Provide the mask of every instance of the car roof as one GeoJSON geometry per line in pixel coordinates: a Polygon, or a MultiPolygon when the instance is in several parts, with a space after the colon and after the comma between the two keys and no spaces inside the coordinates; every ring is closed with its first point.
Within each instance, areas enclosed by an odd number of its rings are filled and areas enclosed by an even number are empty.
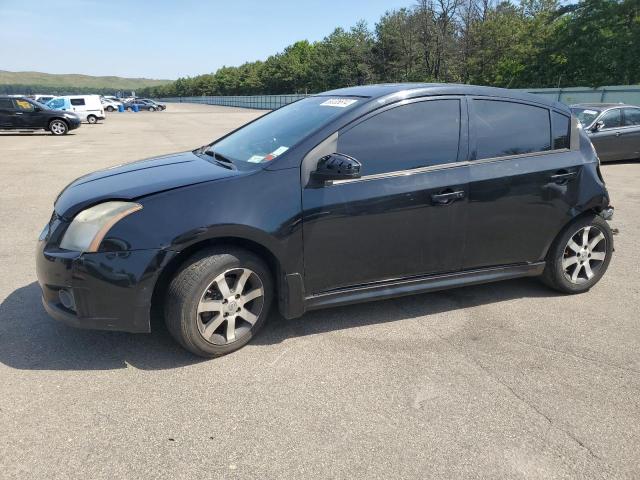
{"type": "Polygon", "coordinates": [[[349,87],[329,91],[317,94],[319,96],[348,96],[368,98],[372,100],[387,97],[405,96],[409,98],[418,96],[441,95],[471,95],[500,97],[526,101],[541,104],[568,112],[568,107],[564,104],[541,96],[517,90],[463,84],[445,83],[388,83],[386,84],[379,84],[349,87]]]}

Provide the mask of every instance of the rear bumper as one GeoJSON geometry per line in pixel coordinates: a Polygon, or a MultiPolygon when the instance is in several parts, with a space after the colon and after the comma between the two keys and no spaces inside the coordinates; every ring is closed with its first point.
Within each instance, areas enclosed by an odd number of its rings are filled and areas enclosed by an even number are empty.
{"type": "Polygon", "coordinates": [[[115,253],[94,253],[80,254],[54,248],[46,248],[44,240],[38,243],[36,264],[38,281],[42,290],[42,301],[48,314],[55,319],[73,327],[93,329],[123,331],[137,333],[150,332],[150,315],[152,295],[159,275],[162,269],[175,253],[171,251],[157,250],[143,250],[115,253]]]}

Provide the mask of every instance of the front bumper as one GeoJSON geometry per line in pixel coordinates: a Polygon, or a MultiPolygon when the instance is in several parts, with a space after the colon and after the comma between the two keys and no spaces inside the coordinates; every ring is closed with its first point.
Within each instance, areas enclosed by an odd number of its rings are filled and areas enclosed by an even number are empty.
{"type": "Polygon", "coordinates": [[[36,267],[38,280],[42,290],[42,301],[48,314],[55,319],[72,326],[81,328],[122,331],[137,333],[150,332],[150,316],[152,295],[160,272],[176,252],[161,250],[141,250],[113,253],[90,253],[80,254],[45,245],[46,241],[38,242],[36,267]]]}

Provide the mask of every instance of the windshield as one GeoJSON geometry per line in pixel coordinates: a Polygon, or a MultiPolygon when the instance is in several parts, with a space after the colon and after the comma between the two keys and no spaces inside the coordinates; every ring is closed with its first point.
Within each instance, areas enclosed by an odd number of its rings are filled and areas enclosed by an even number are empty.
{"type": "Polygon", "coordinates": [[[589,126],[597,118],[601,111],[587,108],[571,108],[572,113],[576,116],[580,123],[585,127],[589,126]]]}
{"type": "Polygon", "coordinates": [[[309,97],[279,109],[248,125],[211,146],[208,150],[214,152],[217,159],[221,157],[236,164],[240,163],[255,164],[268,162],[283,154],[302,140],[341,114],[355,107],[360,100],[355,98],[339,97],[309,97]]]}

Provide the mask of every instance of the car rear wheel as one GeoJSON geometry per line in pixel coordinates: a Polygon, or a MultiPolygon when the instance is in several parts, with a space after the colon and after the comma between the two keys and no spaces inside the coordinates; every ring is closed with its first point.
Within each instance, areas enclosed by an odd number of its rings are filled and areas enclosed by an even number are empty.
{"type": "Polygon", "coordinates": [[[56,119],[52,121],[51,121],[49,125],[49,131],[54,135],[58,136],[67,134],[68,130],[68,125],[62,120],[56,119]]]}
{"type": "Polygon", "coordinates": [[[264,323],[270,307],[273,296],[273,283],[270,271],[261,259],[248,251],[231,248],[223,249],[217,248],[200,252],[190,259],[178,272],[170,282],[165,302],[165,321],[172,336],[186,349],[197,355],[205,357],[215,357],[227,354],[239,349],[251,340],[264,323]]]}
{"type": "Polygon", "coordinates": [[[547,263],[542,278],[545,284],[564,293],[576,294],[588,291],[592,287],[600,280],[606,271],[610,262],[613,250],[613,236],[609,224],[599,215],[591,215],[579,219],[568,226],[553,243],[547,258],[547,263]]]}
{"type": "Polygon", "coordinates": [[[94,115],[89,115],[87,118],[88,123],[91,124],[96,124],[98,120],[96,116],[94,115]]]}

